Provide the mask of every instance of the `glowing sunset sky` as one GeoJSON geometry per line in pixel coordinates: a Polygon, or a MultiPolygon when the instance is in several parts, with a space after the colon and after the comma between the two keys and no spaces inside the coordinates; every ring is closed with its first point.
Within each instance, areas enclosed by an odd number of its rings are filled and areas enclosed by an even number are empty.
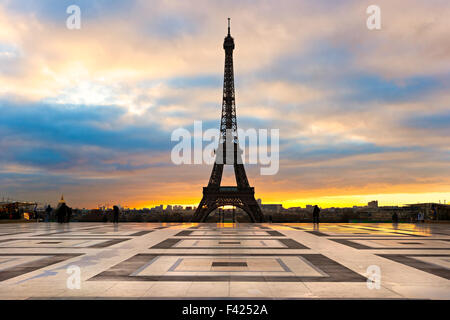
{"type": "MultiPolygon", "coordinates": [[[[204,127],[219,128],[224,57],[222,45],[228,16],[232,18],[231,32],[235,40],[234,62],[238,127],[245,128],[280,128],[280,171],[274,176],[262,176],[257,165],[246,166],[250,183],[264,203],[284,203],[285,207],[317,203],[322,207],[359,205],[378,199],[382,206],[450,199],[450,1],[444,0],[375,1],[381,8],[382,30],[371,31],[366,28],[366,7],[374,3],[361,1],[235,0],[149,1],[75,0],[0,0],[0,197],[56,204],[62,192],[70,206],[92,208],[105,203],[141,207],[163,204],[198,204],[213,168],[209,165],[174,165],[169,157],[175,143],[170,141],[172,130],[181,127],[191,130],[195,120],[202,120],[204,127]],[[81,7],[81,30],[66,29],[66,8],[73,3],[81,7]]],[[[222,184],[234,183],[231,169],[222,184]]]]}

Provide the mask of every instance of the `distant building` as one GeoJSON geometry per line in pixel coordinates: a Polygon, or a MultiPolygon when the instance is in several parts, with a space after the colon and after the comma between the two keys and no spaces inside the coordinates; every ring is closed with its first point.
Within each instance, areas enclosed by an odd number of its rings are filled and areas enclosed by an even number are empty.
{"type": "Polygon", "coordinates": [[[368,207],[373,208],[378,208],[378,202],[379,201],[376,200],[368,202],[368,207]]]}
{"type": "Polygon", "coordinates": [[[63,194],[62,193],[61,198],[58,203],[57,208],[58,208],[62,205],[67,203],[65,202],[63,194]]]}
{"type": "Polygon", "coordinates": [[[264,212],[277,213],[281,213],[279,212],[283,209],[282,204],[263,204],[262,203],[261,208],[264,212]]]}
{"type": "Polygon", "coordinates": [[[163,205],[158,205],[160,206],[156,206],[150,209],[151,213],[152,212],[162,213],[163,211],[163,205]]]}

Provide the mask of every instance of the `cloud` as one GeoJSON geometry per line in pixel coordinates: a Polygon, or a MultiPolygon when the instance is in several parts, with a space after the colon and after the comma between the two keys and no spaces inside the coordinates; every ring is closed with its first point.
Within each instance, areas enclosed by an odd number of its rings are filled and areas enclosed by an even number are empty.
{"type": "Polygon", "coordinates": [[[232,16],[231,30],[236,43],[234,55],[238,125],[243,129],[256,128],[280,129],[281,166],[278,176],[260,177],[256,166],[248,166],[248,175],[261,197],[282,201],[298,197],[381,192],[423,192],[449,190],[448,110],[450,69],[448,44],[450,7],[447,1],[378,1],[382,11],[382,30],[366,30],[366,4],[356,1],[260,1],[257,6],[252,0],[223,2],[200,0],[195,2],[143,1],[5,1],[0,4],[0,146],[0,181],[6,189],[26,199],[48,199],[64,189],[71,193],[74,201],[82,206],[96,206],[98,201],[119,201],[143,205],[161,202],[196,203],[211,170],[208,166],[176,167],[170,161],[171,131],[182,126],[192,131],[193,121],[202,120],[204,129],[218,128],[221,109],[224,54],[222,44],[226,31],[226,17],[232,16]],[[82,11],[82,29],[76,31],[65,28],[68,4],[78,4],[82,11]]]}
{"type": "Polygon", "coordinates": [[[405,121],[408,126],[415,128],[421,129],[430,130],[437,134],[447,138],[450,136],[450,106],[448,110],[441,113],[427,114],[419,116],[416,115],[411,117],[405,121]]]}

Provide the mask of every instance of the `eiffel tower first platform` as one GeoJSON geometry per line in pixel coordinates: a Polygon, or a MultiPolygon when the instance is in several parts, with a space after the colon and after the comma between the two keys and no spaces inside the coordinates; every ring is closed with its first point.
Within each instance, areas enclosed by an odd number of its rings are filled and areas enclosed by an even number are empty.
{"type": "Polygon", "coordinates": [[[205,222],[209,214],[216,209],[226,205],[239,207],[245,211],[249,216],[252,222],[264,222],[264,217],[259,205],[256,201],[254,195],[254,188],[250,186],[245,171],[241,156],[242,152],[239,146],[237,132],[234,80],[233,63],[233,51],[235,47],[234,40],[230,34],[230,19],[228,19],[228,33],[224,40],[225,60],[223,93],[222,112],[221,119],[219,144],[216,154],[215,161],[208,186],[203,188],[203,197],[196,211],[192,220],[194,222],[205,222]],[[221,182],[224,165],[233,165],[237,186],[221,186],[221,182]]]}

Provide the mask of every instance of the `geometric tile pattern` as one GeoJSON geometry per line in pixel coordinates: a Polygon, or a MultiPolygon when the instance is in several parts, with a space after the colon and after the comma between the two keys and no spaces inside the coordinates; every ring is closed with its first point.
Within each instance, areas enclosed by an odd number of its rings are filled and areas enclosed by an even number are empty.
{"type": "Polygon", "coordinates": [[[0,224],[0,299],[71,298],[240,298],[407,298],[450,299],[450,229],[448,224],[428,224],[324,223],[318,226],[308,223],[217,224],[165,223],[122,223],[118,225],[107,223],[73,223],[60,225],[55,223],[27,223],[23,224],[0,224]],[[81,288],[77,290],[67,288],[69,266],[80,267],[81,288]],[[377,266],[381,273],[380,289],[370,289],[367,284],[368,268],[377,266]]]}
{"type": "Polygon", "coordinates": [[[166,254],[138,254],[101,273],[89,280],[128,281],[171,281],[179,282],[183,281],[222,282],[297,282],[301,281],[320,282],[365,282],[366,278],[330,259],[320,254],[291,254],[281,255],[267,254],[263,255],[253,254],[234,255],[200,254],[187,255],[182,258],[177,254],[166,254]],[[170,264],[163,269],[156,268],[152,271],[152,267],[162,257],[172,257],[170,264]],[[180,264],[187,261],[182,271],[189,271],[191,275],[183,275],[180,271],[180,264]],[[285,265],[290,263],[297,268],[290,268],[285,265]],[[252,271],[258,275],[251,275],[252,271]],[[145,272],[148,268],[150,272],[145,272]],[[257,264],[259,259],[261,263],[257,264]],[[250,269],[249,265],[253,265],[250,269]]]}

